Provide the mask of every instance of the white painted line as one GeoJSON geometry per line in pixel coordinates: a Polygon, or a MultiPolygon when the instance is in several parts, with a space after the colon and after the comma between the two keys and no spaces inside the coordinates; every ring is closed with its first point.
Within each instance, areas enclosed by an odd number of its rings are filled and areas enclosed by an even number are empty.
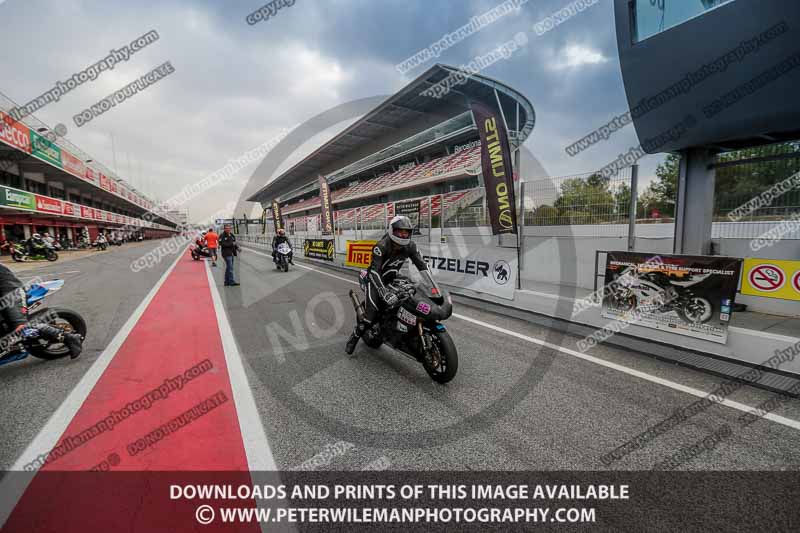
{"type": "MultiPolygon", "coordinates": [[[[124,342],[179,261],[184,255],[183,250],[146,296],[108,345],[57,409],[44,426],[9,470],[14,471],[24,471],[24,466],[32,462],[41,454],[53,449],[80,408],[124,342]]],[[[0,528],[4,524],[33,477],[33,471],[30,476],[26,476],[23,483],[22,476],[6,475],[0,483],[0,528]]]]}
{"type": "Polygon", "coordinates": [[[729,333],[732,332],[739,334],[764,338],[781,342],[785,342],[790,345],[800,342],[800,337],[794,337],[773,333],[732,326],[728,326],[729,333]]]}
{"type": "Polygon", "coordinates": [[[210,264],[206,262],[205,267],[211,292],[229,375],[243,441],[250,471],[274,471],[278,470],[260,417],[235,339],[216,284],[212,274],[210,264]]]}
{"type": "Polygon", "coordinates": [[[44,273],[40,274],[42,275],[36,276],[19,277],[20,280],[33,279],[44,276],[56,276],[70,274],[79,273],[82,271],[65,271],[67,272],[48,273],[50,272],[44,273]]]}
{"type": "MultiPolygon", "coordinates": [[[[707,392],[687,386],[614,363],[532,337],[497,326],[463,315],[454,313],[453,317],[532,343],[602,366],[648,381],[701,398],[708,396],[712,392],[707,392]]],[[[767,413],[764,418],[791,428],[800,430],[800,421],[791,419],[770,413],[767,413]]],[[[730,400],[724,399],[719,404],[747,413],[757,408],[730,400]]],[[[307,266],[296,264],[296,266],[357,285],[356,281],[315,269],[307,266]]],[[[261,253],[252,250],[255,253],[261,253]]]]}

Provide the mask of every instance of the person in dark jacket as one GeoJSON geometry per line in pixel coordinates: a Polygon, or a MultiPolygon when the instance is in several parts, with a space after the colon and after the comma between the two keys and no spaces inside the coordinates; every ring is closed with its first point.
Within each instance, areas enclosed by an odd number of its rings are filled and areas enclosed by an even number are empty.
{"type": "Polygon", "coordinates": [[[68,333],[61,329],[47,324],[29,324],[20,309],[24,304],[24,285],[7,266],[0,265],[0,317],[5,322],[16,337],[3,339],[3,345],[10,341],[15,342],[16,338],[33,338],[40,337],[51,342],[63,343],[69,351],[70,356],[73,360],[78,357],[82,350],[82,339],[80,335],[68,333]]]}
{"type": "Polygon", "coordinates": [[[225,279],[224,286],[239,286],[240,284],[234,280],[234,257],[237,256],[239,249],[235,236],[231,231],[231,226],[227,223],[224,227],[222,235],[219,236],[219,247],[223,258],[226,264],[225,279]]]}

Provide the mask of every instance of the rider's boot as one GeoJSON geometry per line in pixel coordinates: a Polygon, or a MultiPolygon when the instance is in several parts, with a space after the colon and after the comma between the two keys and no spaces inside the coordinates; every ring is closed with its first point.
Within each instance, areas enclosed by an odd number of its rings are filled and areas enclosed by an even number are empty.
{"type": "Polygon", "coordinates": [[[48,325],[36,325],[35,327],[38,331],[40,336],[46,340],[52,342],[60,342],[64,344],[69,351],[71,360],[76,358],[82,353],[82,343],[83,341],[80,335],[66,332],[59,328],[48,325]]]}
{"type": "Polygon", "coordinates": [[[359,340],[363,334],[366,330],[368,325],[366,322],[359,322],[355,327],[346,345],[346,352],[349,356],[353,353],[359,340]]]}

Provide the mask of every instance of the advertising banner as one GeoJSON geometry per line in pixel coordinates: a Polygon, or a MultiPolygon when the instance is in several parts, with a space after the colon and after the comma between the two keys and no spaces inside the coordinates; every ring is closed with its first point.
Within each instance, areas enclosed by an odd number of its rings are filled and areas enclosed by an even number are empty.
{"type": "Polygon", "coordinates": [[[307,257],[329,261],[333,261],[335,257],[335,244],[333,239],[306,239],[304,242],[304,256],[307,257]]]}
{"type": "Polygon", "coordinates": [[[31,154],[60,168],[62,167],[61,150],[59,147],[44,137],[31,130],[30,129],[31,154]]]}
{"type": "Polygon", "coordinates": [[[62,158],[63,169],[77,177],[85,179],[87,168],[83,161],[74,156],[67,151],[63,150],[61,154],[62,158]]]}
{"type": "Polygon", "coordinates": [[[485,186],[487,203],[493,234],[517,233],[517,226],[516,207],[511,155],[507,132],[501,115],[486,106],[477,102],[472,102],[471,106],[474,118],[479,130],[481,142],[481,156],[483,177],[485,186]]]}
{"type": "Polygon", "coordinates": [[[31,210],[35,210],[36,208],[35,196],[31,193],[27,192],[0,186],[2,189],[2,196],[0,196],[0,203],[5,206],[31,210]]]}
{"type": "Polygon", "coordinates": [[[22,123],[17,121],[0,111],[0,141],[11,146],[19,149],[27,153],[31,153],[31,148],[30,131],[28,127],[22,123]]]}
{"type": "Polygon", "coordinates": [[[273,217],[274,227],[276,231],[280,228],[283,228],[282,222],[282,218],[280,208],[280,206],[277,201],[273,200],[272,205],[272,213],[273,217]]]}
{"type": "Polygon", "coordinates": [[[99,175],[99,183],[100,187],[106,190],[110,190],[110,182],[109,178],[105,175],[101,173],[99,175]]]}
{"type": "Polygon", "coordinates": [[[86,180],[95,184],[97,184],[98,180],[98,174],[100,174],[93,169],[88,167],[86,169],[85,178],[86,180]]]}
{"type": "Polygon", "coordinates": [[[80,206],[77,204],[69,202],[64,202],[64,215],[73,216],[80,216],[80,206]]]}
{"type": "Polygon", "coordinates": [[[348,266],[362,268],[367,268],[370,266],[372,257],[372,250],[378,242],[374,240],[364,240],[352,241],[348,240],[346,244],[346,258],[345,265],[348,266]]]}
{"type": "Polygon", "coordinates": [[[773,260],[753,258],[746,258],[744,262],[741,290],[742,294],[780,299],[800,301],[800,261],[778,260],[773,260]]]}
{"type": "Polygon", "coordinates": [[[329,235],[333,233],[333,221],[331,199],[329,186],[325,178],[321,174],[319,177],[320,192],[321,208],[321,230],[324,235],[329,235]]]}
{"type": "Polygon", "coordinates": [[[411,221],[413,228],[413,235],[420,235],[420,200],[408,200],[395,202],[394,212],[396,216],[407,216],[411,221]]]}
{"type": "Polygon", "coordinates": [[[724,344],[727,340],[728,329],[742,265],[742,259],[716,256],[700,256],[656,255],[630,252],[607,252],[601,315],[623,323],[633,324],[724,344]]]}
{"type": "Polygon", "coordinates": [[[60,200],[39,195],[35,195],[36,201],[36,211],[60,215],[64,213],[63,202],[60,200]]]}
{"type": "Polygon", "coordinates": [[[83,218],[93,219],[94,217],[93,212],[93,208],[84,206],[81,206],[80,215],[83,218]]]}
{"type": "Polygon", "coordinates": [[[492,295],[513,301],[517,283],[518,261],[516,249],[474,245],[465,247],[418,243],[417,246],[435,279],[441,283],[492,295]]]}

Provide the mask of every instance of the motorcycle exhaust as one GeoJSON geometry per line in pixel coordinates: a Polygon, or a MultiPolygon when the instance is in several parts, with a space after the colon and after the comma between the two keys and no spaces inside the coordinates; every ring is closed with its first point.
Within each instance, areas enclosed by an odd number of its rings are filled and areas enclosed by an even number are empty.
{"type": "Polygon", "coordinates": [[[362,305],[358,297],[352,289],[349,292],[349,296],[351,300],[359,322],[363,321],[364,317],[364,310],[362,305]]]}

